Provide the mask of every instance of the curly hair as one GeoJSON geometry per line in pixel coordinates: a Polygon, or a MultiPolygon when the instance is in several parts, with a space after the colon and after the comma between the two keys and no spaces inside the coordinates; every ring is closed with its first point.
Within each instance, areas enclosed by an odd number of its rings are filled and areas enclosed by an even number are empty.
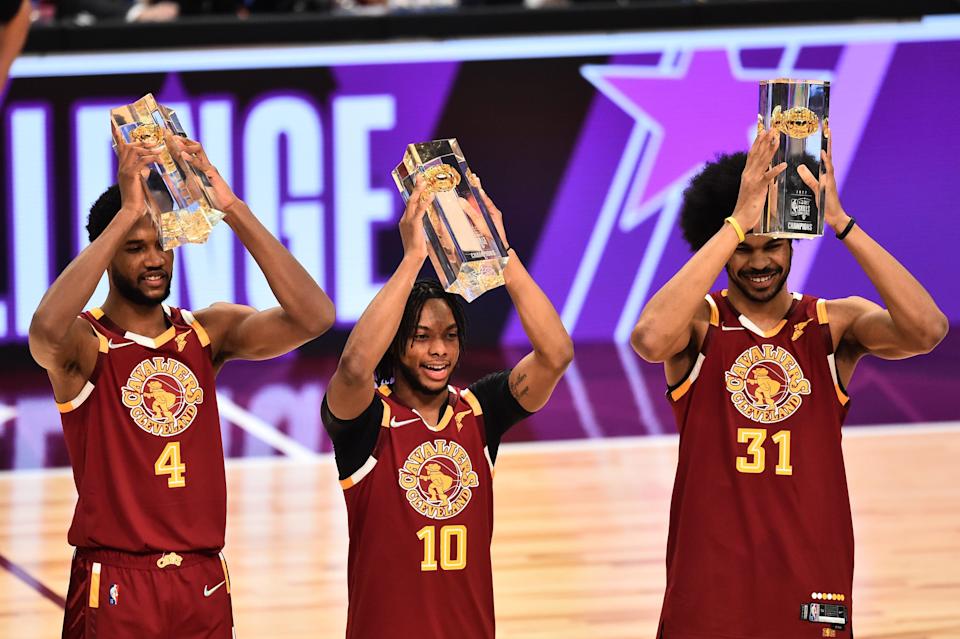
{"type": "Polygon", "coordinates": [[[407,299],[399,327],[390,345],[375,369],[375,380],[378,385],[392,382],[396,376],[396,369],[409,342],[415,333],[424,304],[431,299],[441,299],[449,306],[458,330],[458,339],[461,355],[464,349],[466,328],[466,315],[456,295],[446,292],[438,281],[426,279],[416,280],[407,299]]]}
{"type": "Polygon", "coordinates": [[[120,190],[117,184],[113,184],[99,196],[90,209],[86,227],[89,241],[93,242],[106,228],[118,213],[122,206],[120,190]]]}
{"type": "Polygon", "coordinates": [[[725,218],[733,213],[738,198],[741,175],[745,167],[747,155],[744,151],[731,154],[719,154],[713,162],[707,163],[703,168],[690,182],[683,195],[683,202],[680,214],[680,226],[684,238],[694,252],[700,249],[722,227],[725,218]]]}

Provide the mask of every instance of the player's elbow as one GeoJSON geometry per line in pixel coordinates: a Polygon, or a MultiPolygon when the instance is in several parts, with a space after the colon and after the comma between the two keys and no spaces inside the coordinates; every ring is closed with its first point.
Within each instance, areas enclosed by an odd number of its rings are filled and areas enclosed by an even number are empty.
{"type": "Polygon", "coordinates": [[[630,341],[631,346],[636,353],[647,362],[654,363],[659,363],[665,361],[669,355],[665,346],[668,342],[663,335],[651,328],[641,319],[631,332],[630,341]]]}
{"type": "Polygon", "coordinates": [[[565,335],[564,339],[558,344],[553,347],[547,355],[547,364],[556,372],[561,374],[568,368],[574,357],[574,347],[573,342],[569,335],[565,335]]]}
{"type": "Polygon", "coordinates": [[[946,316],[938,309],[936,313],[926,321],[916,337],[916,347],[920,354],[929,353],[945,338],[949,330],[949,321],[946,316]]]}

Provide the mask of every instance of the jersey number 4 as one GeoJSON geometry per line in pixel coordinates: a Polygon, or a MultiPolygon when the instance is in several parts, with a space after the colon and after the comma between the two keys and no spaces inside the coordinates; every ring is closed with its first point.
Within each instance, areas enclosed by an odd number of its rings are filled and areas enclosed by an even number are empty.
{"type": "Polygon", "coordinates": [[[185,481],[186,465],[181,459],[179,442],[169,442],[164,448],[160,455],[155,462],[155,475],[159,476],[164,475],[168,475],[167,484],[168,488],[177,488],[185,486],[185,481]]]}
{"type": "Polygon", "coordinates": [[[421,564],[421,571],[437,571],[438,567],[444,571],[463,570],[467,565],[467,528],[463,525],[447,525],[440,528],[439,564],[437,560],[437,540],[436,527],[431,525],[424,527],[417,532],[417,538],[423,542],[424,555],[421,564]]]}
{"type": "MultiPolygon", "coordinates": [[[[766,464],[766,457],[763,445],[767,435],[767,430],[760,428],[739,428],[737,432],[738,442],[742,444],[747,444],[747,456],[737,456],[736,461],[736,468],[740,473],[757,474],[764,472],[766,464]]],[[[793,470],[790,460],[790,438],[791,434],[789,430],[780,430],[770,438],[778,447],[778,463],[775,469],[776,475],[793,475],[793,470]]]]}

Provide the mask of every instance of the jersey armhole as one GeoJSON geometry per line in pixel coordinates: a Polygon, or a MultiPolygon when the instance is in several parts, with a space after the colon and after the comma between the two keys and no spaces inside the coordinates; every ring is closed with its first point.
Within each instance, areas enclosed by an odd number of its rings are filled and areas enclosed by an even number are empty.
{"type": "Polygon", "coordinates": [[[697,358],[687,373],[677,383],[667,386],[667,397],[674,402],[679,401],[688,391],[697,378],[706,356],[707,348],[711,338],[712,328],[719,327],[719,308],[710,293],[703,297],[708,304],[710,311],[709,323],[702,343],[698,351],[697,358]]]}
{"type": "Polygon", "coordinates": [[[834,348],[825,299],[821,298],[816,300],[816,309],[818,324],[820,327],[827,355],[827,361],[830,373],[834,382],[836,395],[838,400],[841,405],[845,406],[849,403],[850,398],[842,382],[839,377],[836,364],[834,348]]]}
{"type": "Polygon", "coordinates": [[[94,391],[99,372],[102,364],[102,360],[109,351],[109,342],[108,338],[98,331],[94,325],[86,318],[81,315],[78,317],[88,323],[98,339],[98,350],[97,357],[94,367],[81,390],[74,398],[65,402],[56,402],[57,410],[62,414],[74,411],[79,408],[94,391]]]}
{"type": "Polygon", "coordinates": [[[380,398],[383,408],[380,426],[373,452],[371,454],[360,468],[348,477],[339,481],[341,488],[345,491],[360,483],[374,468],[378,461],[377,456],[386,429],[390,429],[391,411],[389,403],[382,398],[380,398]]]}

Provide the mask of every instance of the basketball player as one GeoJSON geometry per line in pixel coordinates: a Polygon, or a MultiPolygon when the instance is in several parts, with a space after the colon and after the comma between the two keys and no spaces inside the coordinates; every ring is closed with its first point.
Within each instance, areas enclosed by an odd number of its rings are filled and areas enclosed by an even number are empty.
{"type": "MultiPolygon", "coordinates": [[[[350,541],[348,564],[349,605],[346,636],[350,639],[424,638],[494,639],[494,609],[490,549],[493,524],[492,470],[501,437],[510,426],[544,406],[573,356],[573,345],[552,305],[511,249],[503,278],[533,349],[513,369],[493,373],[463,389],[447,385],[459,362],[464,341],[464,314],[455,297],[434,280],[415,281],[428,252],[421,221],[426,205],[419,200],[425,186],[420,181],[413,192],[399,225],[405,254],[398,268],[366,309],[350,335],[323,402],[322,415],[332,441],[347,508],[350,541]]],[[[506,246],[501,214],[483,193],[485,203],[506,246]]]]}
{"type": "Polygon", "coordinates": [[[120,141],[118,181],[93,204],[87,226],[91,243],[63,271],[44,296],[34,316],[29,335],[31,354],[48,372],[61,416],[79,498],[67,539],[75,548],[63,630],[63,638],[124,637],[153,638],[231,638],[232,626],[229,578],[222,557],[226,511],[225,476],[214,378],[225,362],[235,359],[265,359],[281,355],[325,332],[334,323],[334,306],[310,275],[232,192],[196,142],[184,141],[184,157],[208,177],[227,223],[260,266],[281,306],[264,311],[222,302],[195,313],[165,306],[173,270],[173,251],[163,251],[146,207],[139,172],[158,158],[150,148],[120,141]],[[111,287],[103,306],[81,313],[106,269],[111,287]]]}
{"type": "MultiPolygon", "coordinates": [[[[680,225],[695,254],[647,303],[630,338],[635,351],[649,362],[663,362],[680,436],[679,462],[673,493],[667,549],[667,583],[658,636],[664,639],[772,639],[852,637],[853,532],[841,447],[841,427],[849,407],[845,387],[861,357],[870,354],[893,360],[931,351],[947,333],[947,320],[925,289],[840,206],[831,155],[824,152],[825,218],[875,286],[887,309],[858,296],[828,301],[785,289],[793,255],[791,241],[750,233],[761,218],[769,184],[788,167],[770,165],[780,134],[769,129],[758,136],[749,153],[722,157],[705,167],[686,190],[680,225]],[[721,270],[726,270],[730,289],[707,294],[721,270]]],[[[800,167],[800,177],[817,194],[820,188],[808,169],[800,167]]]]}

